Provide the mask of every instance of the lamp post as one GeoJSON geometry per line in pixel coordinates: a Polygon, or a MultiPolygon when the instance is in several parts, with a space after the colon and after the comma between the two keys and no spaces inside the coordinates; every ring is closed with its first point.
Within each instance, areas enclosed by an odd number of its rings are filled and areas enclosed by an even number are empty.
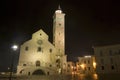
{"type": "MultiPolygon", "coordinates": [[[[10,75],[9,80],[12,80],[13,66],[14,62],[14,55],[13,53],[12,58],[10,69],[10,75]]],[[[18,46],[16,45],[14,45],[11,47],[13,51],[16,51],[18,48],[18,46]]]]}

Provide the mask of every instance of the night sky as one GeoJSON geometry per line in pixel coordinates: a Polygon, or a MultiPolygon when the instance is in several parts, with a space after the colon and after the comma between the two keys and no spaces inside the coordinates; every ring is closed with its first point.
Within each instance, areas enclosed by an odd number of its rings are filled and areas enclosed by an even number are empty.
{"type": "Polygon", "coordinates": [[[65,25],[66,35],[65,33],[66,39],[66,54],[68,55],[68,59],[71,60],[75,60],[76,55],[77,56],[82,56],[88,54],[93,54],[93,51],[92,46],[97,45],[116,44],[120,43],[120,2],[116,0],[66,0],[1,0],[0,5],[0,56],[0,69],[8,67],[10,64],[11,58],[14,53],[15,59],[15,63],[17,63],[17,61],[19,54],[19,49],[17,52],[13,52],[11,48],[12,44],[18,44],[19,46],[24,42],[30,39],[31,39],[32,33],[36,32],[37,30],[42,29],[49,35],[49,40],[52,42],[53,17],[54,12],[58,9],[58,5],[60,4],[63,12],[66,14],[65,19],[65,25]]]}

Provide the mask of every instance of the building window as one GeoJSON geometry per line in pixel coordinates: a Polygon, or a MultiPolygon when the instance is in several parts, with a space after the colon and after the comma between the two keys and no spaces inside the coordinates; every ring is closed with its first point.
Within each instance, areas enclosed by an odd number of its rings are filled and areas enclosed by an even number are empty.
{"type": "Polygon", "coordinates": [[[83,62],[86,64],[86,61],[83,62]]]}
{"type": "Polygon", "coordinates": [[[103,56],[103,51],[101,49],[100,54],[100,56],[103,56]]]}
{"type": "Polygon", "coordinates": [[[59,45],[61,42],[62,41],[59,41],[59,45]]]}
{"type": "Polygon", "coordinates": [[[40,61],[36,61],[36,66],[40,66],[40,61]]]}
{"type": "Polygon", "coordinates": [[[86,70],[86,67],[84,67],[84,70],[86,70]]]}
{"type": "Polygon", "coordinates": [[[59,31],[59,36],[61,34],[59,31]]]}
{"type": "Polygon", "coordinates": [[[88,64],[90,64],[90,60],[88,60],[88,64]]]}
{"type": "Polygon", "coordinates": [[[118,52],[119,56],[120,54],[120,49],[118,52]]]}
{"type": "Polygon", "coordinates": [[[26,66],[26,64],[23,64],[23,66],[26,66]]]}
{"type": "Polygon", "coordinates": [[[28,75],[30,75],[30,72],[28,72],[28,75]]]}
{"type": "Polygon", "coordinates": [[[26,45],[25,50],[28,51],[28,46],[27,47],[26,45]]]}
{"type": "Polygon", "coordinates": [[[101,61],[101,64],[104,64],[104,59],[99,60],[101,61]]]}
{"type": "Polygon", "coordinates": [[[70,67],[70,64],[68,64],[68,67],[70,67]]]}
{"type": "Polygon", "coordinates": [[[61,49],[57,50],[60,52],[61,52],[61,49]]]}
{"type": "Polygon", "coordinates": [[[101,66],[101,70],[104,70],[104,66],[101,66]]]}
{"type": "Polygon", "coordinates": [[[113,70],[116,68],[112,65],[111,68],[113,70]]]}
{"type": "Polygon", "coordinates": [[[57,58],[56,63],[60,63],[60,59],[58,59],[57,58]]]}
{"type": "Polygon", "coordinates": [[[49,52],[52,53],[52,49],[49,49],[49,52]]]}
{"type": "Polygon", "coordinates": [[[112,65],[113,63],[113,58],[110,58],[110,61],[112,65]]]}
{"type": "Polygon", "coordinates": [[[40,35],[41,36],[42,36],[41,32],[40,35]]]}
{"type": "Polygon", "coordinates": [[[118,55],[117,51],[116,53],[115,51],[114,55],[118,55]]]}
{"type": "Polygon", "coordinates": [[[20,72],[21,75],[23,71],[24,73],[24,69],[23,68],[20,72]]]}
{"type": "Polygon", "coordinates": [[[61,26],[61,23],[59,23],[59,26],[61,26]]]}
{"type": "Polygon", "coordinates": [[[112,56],[112,50],[109,50],[109,55],[112,56]]]}
{"type": "Polygon", "coordinates": [[[49,72],[47,72],[47,75],[49,75],[49,72]]]}
{"type": "Polygon", "coordinates": [[[67,70],[67,72],[70,72],[70,70],[67,70]]]}
{"type": "Polygon", "coordinates": [[[57,67],[59,67],[61,66],[57,64],[57,67]]]}
{"type": "Polygon", "coordinates": [[[38,47],[38,50],[36,51],[41,52],[41,47],[38,47]]]}
{"type": "Polygon", "coordinates": [[[90,71],[90,67],[88,67],[89,72],[90,71]]]}
{"type": "Polygon", "coordinates": [[[50,67],[52,67],[51,63],[49,66],[50,67]]]}

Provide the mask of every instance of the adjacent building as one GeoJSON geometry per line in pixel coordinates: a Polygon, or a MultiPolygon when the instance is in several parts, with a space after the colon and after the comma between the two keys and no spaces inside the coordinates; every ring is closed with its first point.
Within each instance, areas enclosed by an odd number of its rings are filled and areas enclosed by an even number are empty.
{"type": "Polygon", "coordinates": [[[32,38],[29,40],[25,42],[21,45],[20,50],[19,62],[17,68],[17,74],[20,75],[30,75],[45,74],[49,75],[56,74],[61,74],[66,72],[67,64],[67,56],[65,54],[65,28],[64,24],[65,22],[64,18],[65,14],[62,11],[60,7],[56,10],[54,15],[53,18],[53,42],[52,44],[49,40],[49,36],[41,29],[36,32],[32,34],[32,38]]]}
{"type": "Polygon", "coordinates": [[[96,64],[95,57],[91,55],[88,56],[78,57],[78,62],[76,64],[76,69],[77,73],[82,74],[89,74],[96,73],[96,64]]]}
{"type": "Polygon", "coordinates": [[[94,53],[96,58],[97,68],[96,72],[99,73],[120,73],[120,61],[119,63],[120,55],[120,44],[116,44],[118,45],[114,45],[100,46],[95,46],[94,49],[94,53]]]}
{"type": "Polygon", "coordinates": [[[120,44],[115,45],[101,46],[95,46],[94,49],[94,56],[92,55],[80,57],[78,57],[78,61],[75,65],[73,62],[67,62],[67,55],[65,55],[65,15],[62,11],[60,7],[55,12],[53,18],[53,42],[52,44],[49,40],[49,36],[41,29],[32,34],[32,38],[29,40],[23,43],[20,48],[20,53],[19,60],[17,68],[17,75],[36,75],[41,74],[45,75],[60,74],[65,74],[63,73],[72,74],[77,74],[75,73],[81,74],[85,74],[100,73],[120,73],[120,61],[119,63],[120,55],[120,44]]]}
{"type": "Polygon", "coordinates": [[[68,61],[67,64],[67,74],[74,74],[75,70],[76,67],[74,62],[70,61],[68,61]]]}

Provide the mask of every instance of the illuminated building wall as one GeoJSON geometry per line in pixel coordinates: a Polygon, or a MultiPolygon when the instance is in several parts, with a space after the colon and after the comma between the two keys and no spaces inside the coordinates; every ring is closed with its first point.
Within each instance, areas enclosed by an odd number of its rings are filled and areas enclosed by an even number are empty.
{"type": "Polygon", "coordinates": [[[75,63],[71,61],[68,61],[67,64],[67,74],[74,74],[75,63]]]}
{"type": "Polygon", "coordinates": [[[117,45],[113,45],[101,46],[96,46],[94,47],[94,51],[96,59],[97,65],[97,73],[120,73],[120,61],[119,63],[120,55],[120,46],[118,43],[117,45]]]}
{"type": "Polygon", "coordinates": [[[78,62],[76,63],[77,73],[84,74],[88,74],[95,73],[96,67],[95,57],[93,56],[84,56],[82,57],[78,57],[78,62]]]}

